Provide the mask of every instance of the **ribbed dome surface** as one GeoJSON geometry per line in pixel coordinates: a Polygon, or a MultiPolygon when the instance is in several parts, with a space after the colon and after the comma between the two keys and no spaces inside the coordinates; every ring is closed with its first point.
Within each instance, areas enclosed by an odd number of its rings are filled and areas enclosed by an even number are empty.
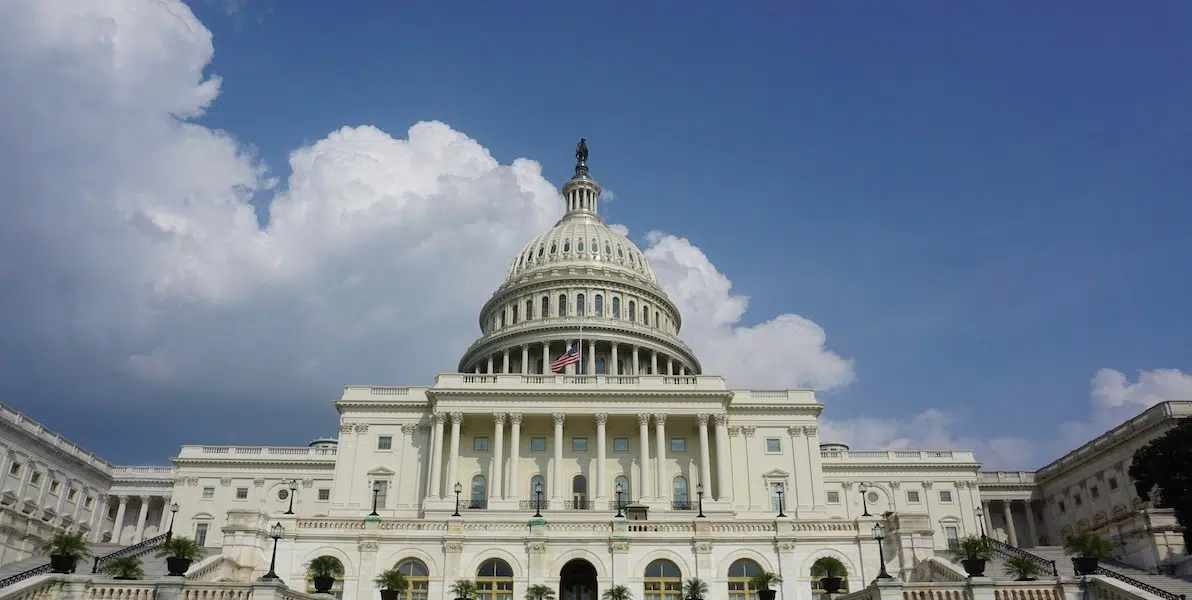
{"type": "Polygon", "coordinates": [[[584,214],[570,214],[550,229],[535,238],[523,248],[510,266],[506,284],[522,276],[540,269],[571,266],[587,266],[625,270],[657,286],[657,278],[646,257],[628,238],[614,231],[598,217],[584,214]]]}

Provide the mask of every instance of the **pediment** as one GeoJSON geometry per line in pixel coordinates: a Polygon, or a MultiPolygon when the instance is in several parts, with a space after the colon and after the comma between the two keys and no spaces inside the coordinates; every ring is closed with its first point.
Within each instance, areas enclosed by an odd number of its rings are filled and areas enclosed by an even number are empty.
{"type": "Polygon", "coordinates": [[[382,477],[386,477],[395,475],[394,471],[385,467],[379,467],[372,470],[368,471],[367,475],[382,477]]]}
{"type": "Polygon", "coordinates": [[[762,474],[763,478],[784,478],[789,477],[789,473],[781,469],[776,468],[762,474]]]}

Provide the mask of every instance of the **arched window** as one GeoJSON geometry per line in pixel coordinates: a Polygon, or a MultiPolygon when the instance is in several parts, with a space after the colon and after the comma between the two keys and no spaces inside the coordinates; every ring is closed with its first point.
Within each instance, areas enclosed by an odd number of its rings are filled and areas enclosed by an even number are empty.
{"type": "Polygon", "coordinates": [[[602,357],[596,357],[596,374],[606,374],[606,360],[602,357]]]}
{"type": "Polygon", "coordinates": [[[485,508],[487,496],[486,491],[486,478],[482,475],[477,475],[472,478],[470,491],[471,497],[468,508],[479,509],[485,508]]]}
{"type": "Polygon", "coordinates": [[[539,509],[543,509],[548,508],[550,491],[546,486],[545,478],[540,474],[531,477],[528,492],[531,502],[530,509],[535,508],[532,502],[540,502],[539,509]],[[536,494],[536,490],[540,487],[542,491],[541,498],[536,494]]]}
{"type": "Polygon", "coordinates": [[[599,317],[603,317],[603,298],[602,294],[595,294],[594,304],[595,316],[599,317]]]}
{"type": "Polygon", "coordinates": [[[618,245],[617,248],[617,254],[618,258],[623,259],[624,257],[624,253],[622,247],[618,245]]]}
{"type": "Polygon", "coordinates": [[[664,559],[657,559],[648,564],[644,572],[644,600],[680,600],[682,583],[681,573],[677,565],[671,561],[664,559]]]}
{"type": "Polygon", "coordinates": [[[533,301],[528,299],[525,304],[525,319],[529,320],[533,319],[534,310],[533,301]]]}
{"type": "Polygon", "coordinates": [[[582,294],[577,294],[577,298],[576,305],[577,315],[584,315],[586,308],[586,300],[585,295],[581,293],[582,294]]]}
{"type": "Polygon", "coordinates": [[[650,314],[648,305],[642,304],[642,319],[643,325],[649,326],[650,322],[650,314]]]}
{"type": "Polygon", "coordinates": [[[585,509],[589,508],[587,504],[587,479],[582,475],[577,475],[573,478],[572,485],[572,497],[573,509],[585,509]]]}
{"type": "Polygon", "coordinates": [[[565,239],[563,243],[563,252],[570,252],[570,241],[569,239],[565,239]]]}
{"type": "Polygon", "coordinates": [[[598,255],[599,251],[598,241],[594,238],[592,238],[591,241],[590,251],[594,254],[598,255]]]}
{"type": "Polygon", "coordinates": [[[550,249],[550,254],[553,255],[557,253],[557,244],[553,242],[552,243],[550,249]]]}
{"type": "Polygon", "coordinates": [[[687,479],[683,476],[679,475],[672,480],[672,497],[675,503],[685,503],[689,502],[688,487],[687,479]]]}
{"type": "Polygon", "coordinates": [[[567,297],[565,294],[561,294],[558,299],[558,312],[560,317],[565,317],[568,313],[567,297]]]}
{"type": "Polygon", "coordinates": [[[541,316],[544,318],[548,318],[550,315],[550,306],[549,297],[545,296],[541,300],[541,316]]]}
{"type": "Polygon", "coordinates": [[[613,487],[614,497],[616,499],[616,491],[619,485],[621,487],[622,493],[618,499],[621,504],[621,508],[627,506],[630,501],[631,496],[630,481],[625,475],[620,475],[615,478],[613,487]]]}
{"type": "Polygon", "coordinates": [[[848,584],[847,573],[843,563],[839,559],[829,556],[818,558],[813,564],[810,571],[811,582],[813,590],[823,590],[821,579],[827,576],[827,572],[839,572],[842,579],[841,587],[839,591],[841,594],[848,593],[848,584]]]}
{"type": "Polygon", "coordinates": [[[519,313],[520,307],[516,304],[512,304],[512,323],[517,324],[519,320],[519,313]]]}
{"type": "Polygon", "coordinates": [[[657,311],[655,311],[655,327],[660,327],[661,325],[660,313],[657,311]]]}
{"type": "Polygon", "coordinates": [[[584,252],[585,247],[584,243],[585,242],[581,239],[577,241],[577,252],[581,253],[584,252]]]}
{"type": "Polygon", "coordinates": [[[612,317],[618,319],[621,317],[620,306],[620,297],[612,297],[612,317]]]}
{"type": "Polygon", "coordinates": [[[624,374],[628,374],[625,361],[622,359],[618,359],[617,363],[614,370],[614,374],[619,375],[624,374]]]}
{"type": "Polygon", "coordinates": [[[604,247],[605,255],[611,257],[612,252],[611,250],[611,246],[607,243],[605,243],[604,247]]]}
{"type": "MultiPolygon", "coordinates": [[[[342,563],[338,558],[330,556],[322,556],[315,560],[324,560],[339,565],[338,570],[339,575],[335,577],[330,593],[337,598],[343,599],[344,573],[344,567],[342,563]]],[[[313,594],[317,593],[313,584],[313,580],[308,580],[307,585],[307,594],[313,594]]]]}
{"type": "Polygon", "coordinates": [[[502,311],[499,315],[498,322],[499,320],[499,327],[503,328],[506,324],[505,315],[505,313],[502,309],[502,311]]]}
{"type": "Polygon", "coordinates": [[[513,573],[511,568],[504,560],[493,558],[482,563],[477,572],[476,583],[477,592],[476,600],[513,600],[513,573]]]}
{"type": "Polygon", "coordinates": [[[628,317],[630,322],[636,322],[636,305],[634,301],[630,300],[628,304],[628,317]]]}
{"type": "Polygon", "coordinates": [[[426,566],[421,560],[414,558],[408,558],[399,562],[396,567],[397,571],[405,577],[408,583],[407,591],[398,596],[398,600],[427,600],[429,583],[429,572],[426,566]]]}
{"type": "Polygon", "coordinates": [[[730,600],[751,600],[756,597],[756,588],[752,583],[752,579],[763,570],[755,561],[748,559],[738,559],[730,565],[727,576],[728,594],[730,600]]]}

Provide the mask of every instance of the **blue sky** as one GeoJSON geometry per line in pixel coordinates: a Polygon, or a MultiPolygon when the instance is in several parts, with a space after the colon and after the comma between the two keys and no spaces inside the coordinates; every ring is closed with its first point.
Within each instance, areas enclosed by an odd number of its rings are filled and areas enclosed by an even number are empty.
{"type": "MultiPolygon", "coordinates": [[[[797,313],[825,328],[830,350],[854,361],[856,381],[821,395],[829,417],[903,421],[931,408],[947,412],[949,434],[964,440],[1011,436],[1054,443],[1058,422],[1082,421],[1090,432],[1108,423],[1090,400],[1091,379],[1100,368],[1119,370],[1131,381],[1158,368],[1182,370],[1145,395],[1136,387],[1111,418],[1138,411],[1153,395],[1188,389],[1190,323],[1187,313],[1192,136],[1192,39],[1186,35],[1192,4],[1159,1],[1130,6],[1114,2],[882,3],[632,3],[395,3],[245,2],[193,3],[194,16],[213,34],[214,58],[204,72],[221,78],[219,94],[198,122],[254,147],[285,189],[290,153],[346,126],[372,125],[399,138],[416,122],[436,119],[479,142],[503,165],[523,156],[541,162],[544,176],[557,186],[569,175],[575,140],[589,139],[593,172],[617,197],[603,206],[606,220],[626,225],[644,248],[646,231],[659,230],[691,240],[751,303],[741,325],[759,324],[781,313],[797,313]]],[[[71,349],[44,343],[44,330],[0,335],[19,368],[0,369],[0,399],[119,462],[162,462],[181,442],[300,443],[335,430],[329,399],[357,373],[318,372],[299,408],[278,410],[293,398],[259,401],[260,393],[131,380],[71,349]],[[52,395],[43,390],[63,378],[92,380],[52,395]],[[244,424],[226,424],[227,406],[243,406],[244,424]],[[147,431],[186,414],[186,428],[147,431]],[[144,435],[113,436],[123,423],[145,431],[144,435]]],[[[451,370],[462,346],[419,379],[364,383],[426,384],[434,370],[451,370]]],[[[1055,446],[1044,444],[1018,467],[1036,467],[1054,456],[1055,446]]],[[[251,198],[264,224],[274,190],[259,189],[251,198]]],[[[13,293],[23,282],[0,277],[0,295],[13,293]]],[[[285,376],[283,372],[250,369],[244,378],[285,376]]]]}

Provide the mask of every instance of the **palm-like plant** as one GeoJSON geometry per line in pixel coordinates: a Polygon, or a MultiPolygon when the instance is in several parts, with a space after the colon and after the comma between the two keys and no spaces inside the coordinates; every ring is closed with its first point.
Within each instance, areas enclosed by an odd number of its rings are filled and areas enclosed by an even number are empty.
{"type": "Polygon", "coordinates": [[[467,600],[473,598],[477,592],[477,587],[474,581],[467,579],[458,579],[450,586],[448,591],[453,594],[455,598],[461,598],[467,600]]]}
{"type": "Polygon", "coordinates": [[[374,580],[374,584],[382,589],[394,591],[400,593],[405,592],[408,588],[408,579],[394,567],[381,572],[374,580]]]}
{"type": "Polygon", "coordinates": [[[1035,560],[1027,556],[1015,556],[1005,561],[1003,568],[1003,573],[1008,576],[1013,576],[1020,581],[1025,581],[1033,579],[1042,573],[1042,568],[1035,560]]]}
{"type": "Polygon", "coordinates": [[[758,590],[770,590],[772,585],[778,584],[783,581],[781,576],[773,572],[762,570],[751,578],[751,583],[754,588],[758,590]]]}
{"type": "Polygon", "coordinates": [[[60,533],[53,536],[43,547],[43,552],[48,555],[68,556],[77,559],[91,555],[84,534],[76,534],[60,533]]]}
{"type": "Polygon", "coordinates": [[[344,576],[344,566],[336,557],[324,555],[313,559],[307,565],[307,576],[309,580],[320,578],[338,578],[344,576]]]}
{"type": "Polygon", "coordinates": [[[1110,555],[1112,550],[1110,544],[1104,538],[1092,533],[1082,533],[1077,535],[1067,537],[1063,543],[1063,547],[1066,554],[1079,557],[1096,558],[1104,558],[1110,555]]]}
{"type": "Polygon", "coordinates": [[[846,576],[846,569],[843,563],[837,558],[831,556],[827,556],[816,560],[811,569],[811,575],[815,577],[839,578],[846,576]]]}
{"type": "Polygon", "coordinates": [[[988,560],[992,559],[994,551],[992,544],[985,538],[981,536],[968,536],[958,540],[957,545],[956,553],[966,560],[988,560]]]}
{"type": "Polygon", "coordinates": [[[158,550],[156,554],[157,557],[176,558],[194,560],[203,557],[205,553],[204,549],[194,540],[190,538],[181,536],[173,536],[164,543],[158,550]]]}
{"type": "Polygon", "coordinates": [[[527,589],[524,596],[525,600],[555,600],[555,593],[553,589],[546,585],[537,584],[529,586],[527,589]]]}
{"type": "Polygon", "coordinates": [[[688,578],[683,584],[683,600],[702,600],[708,591],[708,585],[699,578],[688,578]]]}
{"type": "Polygon", "coordinates": [[[632,600],[633,598],[631,591],[627,586],[621,585],[617,585],[605,590],[602,595],[602,600],[632,600]]]}
{"type": "Polygon", "coordinates": [[[134,556],[122,556],[109,561],[103,571],[116,579],[127,580],[136,580],[144,577],[144,572],[140,560],[134,556]]]}

